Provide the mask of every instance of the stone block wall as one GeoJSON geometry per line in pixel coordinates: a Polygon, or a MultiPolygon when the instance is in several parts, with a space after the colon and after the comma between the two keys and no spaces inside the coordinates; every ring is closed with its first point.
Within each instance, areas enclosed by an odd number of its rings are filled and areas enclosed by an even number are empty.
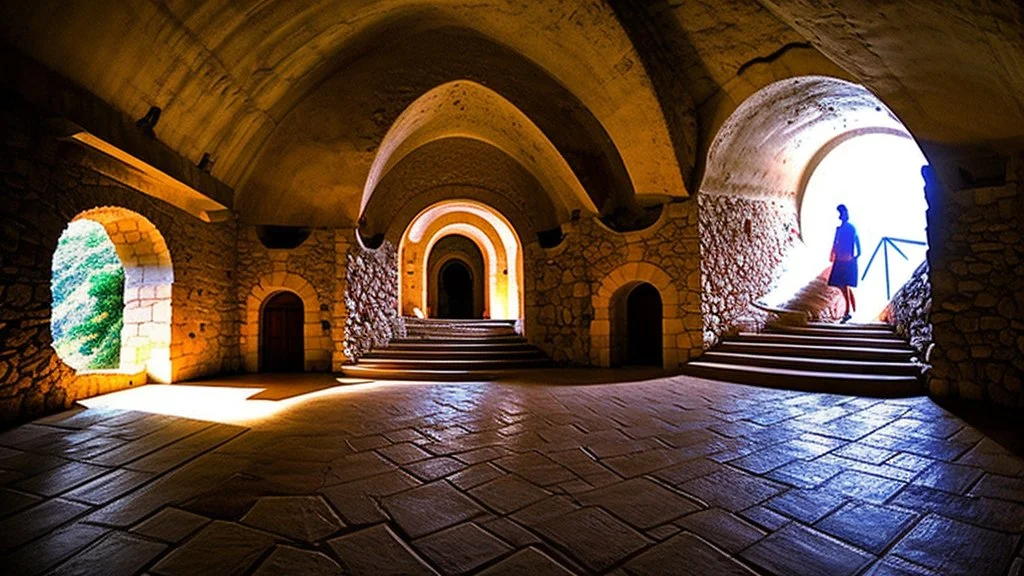
{"type": "Polygon", "coordinates": [[[650,283],[660,290],[663,303],[663,357],[666,367],[673,367],[701,354],[702,344],[696,203],[691,201],[666,205],[659,220],[648,229],[626,233],[612,231],[595,218],[564,226],[566,236],[558,247],[544,250],[535,242],[525,246],[525,328],[527,338],[559,363],[573,365],[606,365],[609,358],[612,297],[622,288],[639,281],[650,283]]]}
{"type": "Polygon", "coordinates": [[[0,238],[0,423],[9,423],[70,406],[77,399],[142,382],[138,375],[78,375],[54,353],[49,325],[51,304],[50,281],[52,257],[60,235],[71,220],[84,211],[100,207],[121,207],[136,213],[151,222],[166,240],[173,264],[171,355],[173,381],[236,370],[238,365],[238,304],[234,287],[235,253],[235,225],[231,222],[212,224],[203,222],[167,204],[116,183],[69,159],[77,155],[64,153],[75,144],[59,142],[43,131],[39,113],[9,97],[0,108],[0,238]]]}
{"type": "Polygon", "coordinates": [[[1008,406],[1024,408],[1024,395],[1020,389],[1024,380],[1024,238],[1021,233],[1024,213],[1024,164],[1019,157],[1015,171],[1009,171],[1006,184],[998,187],[955,190],[929,189],[928,233],[933,301],[931,315],[935,348],[931,358],[933,367],[929,387],[934,395],[955,395],[971,399],[986,399],[1008,406]]]}
{"type": "Polygon", "coordinates": [[[267,298],[281,291],[293,292],[302,299],[304,308],[304,342],[305,370],[310,371],[327,371],[331,369],[334,347],[333,328],[338,256],[334,230],[317,229],[299,246],[289,249],[270,249],[261,244],[254,227],[248,226],[239,230],[237,244],[237,288],[238,300],[244,307],[240,331],[240,344],[244,370],[254,372],[259,369],[260,316],[263,304],[267,298]]]}
{"type": "Polygon", "coordinates": [[[932,292],[927,260],[919,266],[912,276],[894,296],[882,314],[883,320],[895,327],[898,334],[908,340],[910,344],[918,353],[917,358],[923,364],[928,362],[929,352],[933,341],[931,320],[932,292]]]}
{"type": "Polygon", "coordinates": [[[704,346],[712,346],[724,334],[751,314],[750,304],[769,292],[782,273],[782,264],[795,240],[791,230],[796,224],[796,215],[791,201],[780,199],[759,199],[703,192],[698,197],[700,228],[700,257],[704,346]]]}
{"type": "Polygon", "coordinates": [[[372,250],[364,248],[357,243],[352,244],[346,256],[346,287],[344,291],[344,305],[347,313],[343,343],[345,358],[355,360],[370,349],[385,347],[392,337],[398,312],[398,269],[397,250],[391,242],[385,241],[378,249],[372,250]]]}

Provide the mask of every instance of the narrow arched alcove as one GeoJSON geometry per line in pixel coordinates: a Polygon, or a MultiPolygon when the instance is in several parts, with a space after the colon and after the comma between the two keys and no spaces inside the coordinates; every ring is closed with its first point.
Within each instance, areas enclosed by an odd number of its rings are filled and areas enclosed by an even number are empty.
{"type": "Polygon", "coordinates": [[[282,291],[269,297],[262,308],[260,319],[260,340],[259,369],[264,372],[302,372],[304,367],[304,338],[303,329],[304,309],[302,299],[291,291],[282,291]]]}
{"type": "Polygon", "coordinates": [[[650,366],[663,367],[662,346],[662,302],[658,290],[649,283],[640,283],[628,293],[625,304],[626,313],[625,322],[625,331],[626,339],[624,365],[635,366],[650,366]]]}
{"type": "Polygon", "coordinates": [[[446,319],[464,319],[479,318],[480,314],[477,310],[478,303],[475,297],[475,288],[476,280],[469,267],[459,259],[451,259],[444,264],[438,272],[437,283],[437,300],[436,317],[446,319]]]}

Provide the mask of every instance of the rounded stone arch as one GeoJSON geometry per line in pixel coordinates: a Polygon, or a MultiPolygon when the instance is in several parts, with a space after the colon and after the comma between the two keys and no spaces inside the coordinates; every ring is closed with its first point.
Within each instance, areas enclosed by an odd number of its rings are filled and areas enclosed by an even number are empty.
{"type": "Polygon", "coordinates": [[[298,296],[303,303],[304,371],[322,371],[330,369],[333,344],[329,335],[325,335],[322,325],[328,312],[321,313],[320,301],[317,292],[309,282],[299,275],[285,272],[277,272],[264,276],[251,290],[246,302],[246,314],[240,330],[241,337],[243,370],[247,372],[258,372],[260,364],[260,325],[263,306],[273,295],[282,292],[291,292],[298,296]]]}
{"type": "Polygon", "coordinates": [[[137,212],[117,206],[103,206],[79,212],[71,221],[89,220],[102,225],[113,245],[125,272],[123,326],[121,336],[120,367],[117,371],[135,373],[145,371],[149,381],[167,383],[172,380],[172,289],[174,273],[170,251],[162,234],[151,221],[137,212]]]}
{"type": "Polygon", "coordinates": [[[670,276],[658,266],[644,262],[631,262],[620,266],[605,276],[591,298],[595,316],[590,325],[590,360],[594,366],[607,367],[612,365],[612,348],[614,335],[612,329],[614,317],[618,308],[624,305],[626,296],[641,283],[651,284],[658,291],[662,304],[662,357],[664,370],[678,368],[680,355],[677,342],[684,339],[688,350],[689,338],[678,338],[684,332],[679,310],[679,293],[670,276]]]}
{"type": "MultiPolygon", "coordinates": [[[[489,314],[491,293],[487,285],[487,269],[489,264],[487,257],[474,240],[467,238],[479,251],[480,260],[475,260],[472,255],[462,251],[448,252],[432,259],[433,246],[427,256],[428,267],[426,271],[428,282],[426,289],[427,317],[438,317],[439,313],[440,283],[440,277],[445,268],[454,261],[459,263],[469,272],[473,288],[474,305],[473,310],[474,314],[489,314]]],[[[456,233],[445,236],[445,238],[463,235],[456,233]]]]}

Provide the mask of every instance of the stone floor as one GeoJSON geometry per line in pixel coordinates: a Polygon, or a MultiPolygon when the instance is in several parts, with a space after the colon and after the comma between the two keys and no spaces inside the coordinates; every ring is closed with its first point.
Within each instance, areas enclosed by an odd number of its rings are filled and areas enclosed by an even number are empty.
{"type": "Polygon", "coordinates": [[[212,381],[220,388],[156,387],[138,388],[191,394],[183,404],[216,422],[99,405],[50,417],[0,434],[0,574],[17,574],[406,574],[829,574],[1021,574],[1024,524],[1024,461],[1019,456],[1019,427],[983,432],[926,398],[885,400],[763,389],[677,376],[636,382],[585,384],[593,373],[548,370],[525,382],[451,384],[359,384],[326,389],[322,375],[282,380],[260,400],[226,395],[253,381],[212,381]],[[262,406],[256,411],[235,410],[232,402],[262,406]]]}

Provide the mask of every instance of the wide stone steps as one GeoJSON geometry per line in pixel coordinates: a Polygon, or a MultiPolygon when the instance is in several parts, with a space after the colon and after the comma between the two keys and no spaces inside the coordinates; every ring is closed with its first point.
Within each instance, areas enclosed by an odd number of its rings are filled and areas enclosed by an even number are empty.
{"type": "Polygon", "coordinates": [[[516,371],[550,366],[551,362],[544,353],[516,333],[514,321],[482,320],[484,321],[406,319],[407,337],[393,339],[387,347],[365,353],[357,363],[343,368],[344,375],[352,377],[397,380],[475,380],[492,378],[516,371]]]}
{"type": "Polygon", "coordinates": [[[684,368],[686,373],[701,377],[771,387],[878,396],[897,396],[921,393],[920,367],[910,360],[916,353],[889,326],[878,324],[841,325],[837,324],[812,323],[801,327],[775,327],[760,333],[743,333],[729,337],[684,368]]]}

